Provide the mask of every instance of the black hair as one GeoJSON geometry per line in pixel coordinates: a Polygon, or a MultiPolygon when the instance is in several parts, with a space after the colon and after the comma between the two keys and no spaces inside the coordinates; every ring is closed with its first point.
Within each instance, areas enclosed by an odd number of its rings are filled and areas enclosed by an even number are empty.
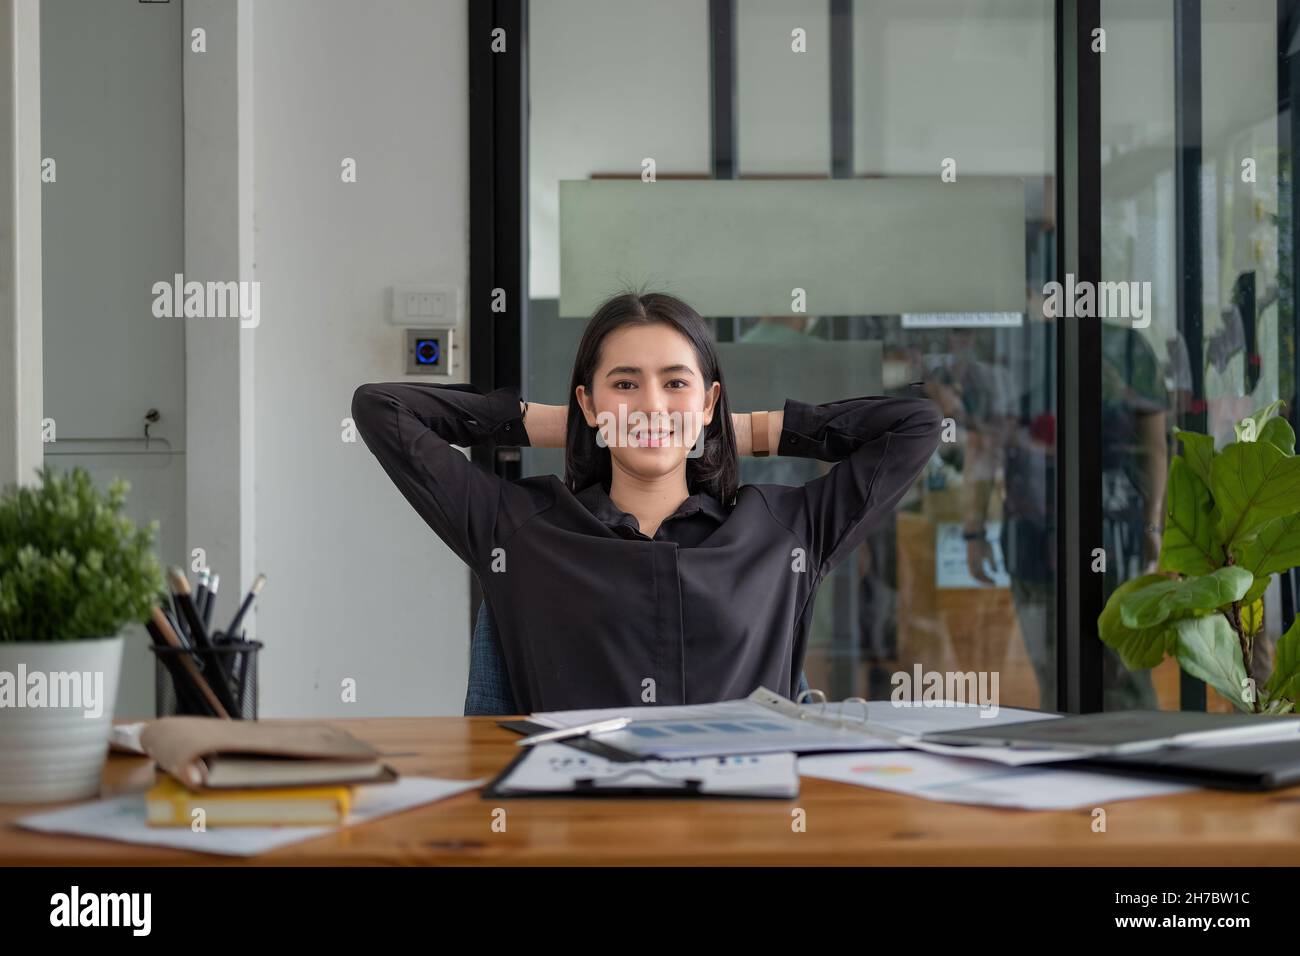
{"type": "Polygon", "coordinates": [[[569,393],[565,455],[565,485],[574,493],[599,480],[608,493],[612,476],[611,452],[596,441],[597,429],[587,424],[575,393],[580,384],[590,394],[604,339],[622,326],[662,323],[674,328],[692,343],[706,390],[715,380],[721,385],[711,422],[703,428],[699,440],[705,442],[701,454],[686,458],[686,479],[690,494],[705,491],[725,505],[732,505],[739,483],[739,460],[725,382],[706,320],[685,302],[671,295],[655,292],[624,292],[611,297],[597,308],[584,331],[575,359],[569,393]]]}

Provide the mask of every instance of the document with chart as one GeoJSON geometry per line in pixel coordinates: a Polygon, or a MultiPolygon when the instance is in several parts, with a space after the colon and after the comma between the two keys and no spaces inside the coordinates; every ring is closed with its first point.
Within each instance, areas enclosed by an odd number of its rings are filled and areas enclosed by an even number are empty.
{"type": "Polygon", "coordinates": [[[619,730],[591,735],[599,743],[640,757],[677,758],[790,751],[800,753],[904,749],[903,739],[928,732],[1043,719],[1051,714],[1003,707],[996,710],[947,702],[904,704],[887,700],[799,704],[761,687],[747,698],[702,705],[654,706],[532,713],[530,722],[559,730],[613,717],[631,717],[632,723],[619,730]]]}

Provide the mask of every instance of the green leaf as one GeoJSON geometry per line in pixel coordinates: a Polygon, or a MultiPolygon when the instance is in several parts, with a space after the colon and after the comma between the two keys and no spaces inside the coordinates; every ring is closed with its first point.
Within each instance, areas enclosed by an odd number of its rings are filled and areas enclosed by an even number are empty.
{"type": "Polygon", "coordinates": [[[1290,424],[1284,418],[1276,417],[1268,420],[1264,425],[1257,440],[1269,442],[1288,455],[1294,455],[1296,438],[1295,433],[1290,424]]]}
{"type": "Polygon", "coordinates": [[[1293,702],[1300,702],[1300,618],[1298,616],[1286,633],[1277,641],[1274,651],[1274,669],[1264,686],[1271,702],[1284,697],[1293,702]]]}
{"type": "Polygon", "coordinates": [[[1243,711],[1253,711],[1253,705],[1244,700],[1247,678],[1236,634],[1222,613],[1177,621],[1174,626],[1176,630],[1176,652],[1180,665],[1185,671],[1202,680],[1243,711]]]}
{"type": "Polygon", "coordinates": [[[1258,633],[1264,625],[1264,602],[1260,600],[1255,600],[1247,603],[1243,602],[1240,613],[1243,633],[1248,636],[1252,636],[1258,633]]]}
{"type": "Polygon", "coordinates": [[[1212,462],[1216,455],[1213,438],[1207,435],[1174,427],[1174,434],[1184,447],[1182,458],[1207,487],[1212,486],[1212,462]]]}
{"type": "Polygon", "coordinates": [[[1209,490],[1184,459],[1180,457],[1174,459],[1170,468],[1166,496],[1166,520],[1158,566],[1160,570],[1173,571],[1189,575],[1203,575],[1218,569],[1223,563],[1223,549],[1214,527],[1213,502],[1209,490]]]}
{"type": "Polygon", "coordinates": [[[1271,580],[1270,574],[1264,576],[1255,578],[1251,586],[1241,600],[1244,605],[1255,601],[1263,596],[1271,580]]]}
{"type": "Polygon", "coordinates": [[[1284,402],[1279,399],[1260,409],[1234,425],[1234,429],[1237,441],[1257,441],[1262,439],[1262,431],[1267,421],[1272,420],[1274,415],[1284,406],[1284,402]],[[1249,429],[1246,423],[1250,423],[1249,429]]]}
{"type": "Polygon", "coordinates": [[[1132,629],[1123,624],[1119,605],[1127,595],[1150,584],[1169,580],[1161,575],[1145,575],[1123,583],[1113,592],[1098,619],[1098,629],[1101,640],[1119,654],[1125,667],[1131,670],[1151,668],[1159,664],[1172,649],[1171,644],[1174,633],[1165,623],[1151,628],[1132,629]]]}
{"type": "Polygon", "coordinates": [[[1289,457],[1277,447],[1267,442],[1237,442],[1226,447],[1213,459],[1211,490],[1219,513],[1217,527],[1220,540],[1230,547],[1248,539],[1265,521],[1300,511],[1300,458],[1289,457]]]}
{"type": "Polygon", "coordinates": [[[1244,569],[1230,566],[1218,569],[1210,574],[1192,578],[1178,579],[1163,578],[1136,589],[1122,600],[1120,606],[1121,618],[1126,627],[1137,629],[1151,627],[1173,618],[1184,617],[1197,611],[1208,611],[1220,608],[1240,599],[1253,582],[1253,576],[1244,569]]]}
{"type": "Polygon", "coordinates": [[[1265,577],[1300,565],[1300,513],[1269,520],[1260,526],[1256,534],[1239,549],[1236,564],[1249,570],[1257,577],[1265,577]]]}

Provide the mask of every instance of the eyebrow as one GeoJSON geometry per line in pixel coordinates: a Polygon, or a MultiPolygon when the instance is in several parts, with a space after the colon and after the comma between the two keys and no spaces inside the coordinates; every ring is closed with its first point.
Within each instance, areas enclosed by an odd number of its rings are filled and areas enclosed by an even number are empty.
{"type": "MultiPolygon", "coordinates": [[[[613,368],[607,373],[606,378],[616,374],[623,374],[640,375],[642,371],[639,367],[625,366],[619,366],[613,368]]],[[[672,365],[660,368],[660,374],[673,373],[684,373],[692,375],[694,374],[693,370],[688,366],[684,365],[672,365]]]]}

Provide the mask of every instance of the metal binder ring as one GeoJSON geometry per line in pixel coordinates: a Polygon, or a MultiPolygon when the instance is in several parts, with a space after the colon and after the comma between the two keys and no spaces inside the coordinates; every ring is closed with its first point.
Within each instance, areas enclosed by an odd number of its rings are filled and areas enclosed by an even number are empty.
{"type": "MultiPolygon", "coordinates": [[[[821,700],[821,706],[818,712],[818,717],[821,718],[824,714],[826,708],[827,700],[825,693],[818,689],[811,688],[800,693],[796,699],[795,703],[801,706],[806,695],[811,701],[811,695],[818,695],[821,700]]],[[[807,719],[807,715],[800,708],[799,719],[807,719]]]]}
{"type": "Polygon", "coordinates": [[[869,710],[868,701],[863,698],[854,696],[847,698],[841,703],[840,722],[841,726],[845,726],[845,713],[847,709],[847,705],[854,702],[861,703],[863,708],[862,719],[862,723],[865,725],[869,723],[869,710]]]}

